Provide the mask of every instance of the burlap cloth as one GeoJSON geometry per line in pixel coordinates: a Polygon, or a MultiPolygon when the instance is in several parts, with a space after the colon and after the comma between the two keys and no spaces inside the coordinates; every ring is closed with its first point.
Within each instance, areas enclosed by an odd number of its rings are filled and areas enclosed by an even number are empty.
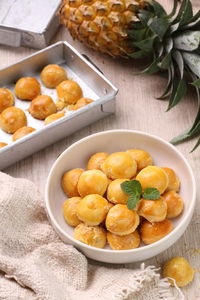
{"type": "Polygon", "coordinates": [[[59,238],[47,220],[43,201],[35,185],[30,181],[23,179],[16,179],[0,172],[0,299],[13,300],[73,300],[77,299],[86,300],[109,300],[114,299],[123,300],[127,299],[146,300],[179,300],[184,299],[179,290],[177,295],[173,296],[167,280],[161,278],[154,266],[145,267],[142,263],[140,269],[128,269],[118,266],[108,267],[104,267],[99,264],[90,264],[84,256],[72,246],[64,244],[59,238]]]}

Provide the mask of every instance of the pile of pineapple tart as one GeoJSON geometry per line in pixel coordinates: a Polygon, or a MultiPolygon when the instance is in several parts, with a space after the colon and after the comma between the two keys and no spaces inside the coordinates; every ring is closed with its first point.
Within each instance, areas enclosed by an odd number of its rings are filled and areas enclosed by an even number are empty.
{"type": "MultiPolygon", "coordinates": [[[[27,135],[36,130],[36,129],[28,126],[25,112],[21,109],[15,106],[15,96],[22,101],[30,101],[30,105],[28,111],[33,118],[40,120],[44,120],[44,124],[47,125],[60,118],[64,117],[66,112],[66,108],[70,110],[76,110],[94,101],[93,100],[83,97],[83,92],[78,83],[72,80],[68,79],[66,71],[60,66],[56,64],[49,64],[43,68],[40,74],[41,80],[45,87],[52,89],[56,89],[58,99],[55,104],[51,96],[41,94],[41,84],[35,77],[25,77],[21,78],[15,83],[14,94],[8,89],[4,88],[0,88],[0,128],[7,133],[13,134],[12,140],[15,141],[27,135]]],[[[0,140],[0,148],[8,145],[0,140]]]]}
{"type": "Polygon", "coordinates": [[[180,215],[183,210],[183,201],[178,193],[180,186],[180,182],[174,170],[167,167],[161,167],[153,165],[153,159],[149,153],[140,149],[132,149],[124,152],[118,152],[110,154],[102,152],[96,153],[90,157],[87,163],[86,170],[79,168],[73,169],[64,173],[62,177],[61,184],[64,192],[68,198],[63,204],[63,213],[65,221],[71,226],[75,227],[74,232],[74,238],[79,241],[88,245],[99,248],[103,248],[108,244],[114,250],[125,250],[137,248],[142,244],[151,244],[161,239],[173,230],[173,225],[170,220],[180,215]],[[132,193],[132,190],[125,192],[122,188],[124,184],[130,185],[129,190],[132,184],[141,187],[141,195],[135,190],[135,197],[132,193]],[[141,197],[147,192],[153,193],[160,195],[155,199],[151,200],[141,197]],[[134,208],[130,207],[137,197],[134,208]]]}

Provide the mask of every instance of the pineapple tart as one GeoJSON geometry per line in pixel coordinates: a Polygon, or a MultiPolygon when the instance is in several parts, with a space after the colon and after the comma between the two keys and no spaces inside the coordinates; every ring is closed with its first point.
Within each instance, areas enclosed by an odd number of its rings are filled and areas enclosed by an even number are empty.
{"type": "Polygon", "coordinates": [[[108,156],[110,154],[103,152],[98,152],[100,153],[96,153],[91,156],[87,164],[87,169],[89,170],[93,169],[97,169],[101,170],[101,166],[102,164],[108,156]]]}
{"type": "Polygon", "coordinates": [[[168,185],[169,181],[169,179],[167,173],[161,168],[157,166],[148,166],[143,169],[137,174],[136,179],[137,180],[141,183],[143,189],[150,188],[154,188],[158,189],[161,194],[165,191],[168,185]]]}
{"type": "Polygon", "coordinates": [[[22,100],[27,100],[31,101],[32,100],[39,95],[40,95],[41,91],[40,84],[36,78],[30,77],[21,77],[17,82],[14,90],[16,97],[22,100]]]}
{"type": "Polygon", "coordinates": [[[89,226],[83,223],[81,223],[75,228],[74,233],[74,238],[85,244],[98,248],[104,248],[104,247],[106,243],[106,233],[105,229],[99,226],[89,226]]]}
{"type": "Polygon", "coordinates": [[[27,125],[27,119],[25,114],[24,111],[19,108],[15,107],[9,107],[2,112],[0,116],[0,126],[2,130],[8,133],[12,133],[11,134],[17,131],[18,129],[27,125]]]}
{"type": "Polygon", "coordinates": [[[78,190],[79,194],[83,197],[90,194],[98,194],[103,196],[106,191],[108,184],[108,180],[106,176],[102,171],[98,170],[86,170],[88,171],[84,171],[80,176],[78,182],[78,190]]]}
{"type": "Polygon", "coordinates": [[[33,99],[30,105],[28,110],[29,112],[32,116],[33,117],[40,120],[43,120],[50,115],[56,113],[57,109],[56,110],[56,106],[51,97],[47,95],[40,95],[33,99]]]}
{"type": "Polygon", "coordinates": [[[165,202],[166,202],[167,208],[167,218],[174,218],[178,216],[182,213],[183,209],[184,206],[183,201],[179,194],[174,191],[167,191],[169,192],[165,192],[162,196],[165,202]]]}
{"type": "Polygon", "coordinates": [[[42,71],[40,75],[40,77],[43,83],[47,88],[51,88],[52,89],[54,88],[63,81],[67,79],[67,74],[65,70],[63,68],[56,64],[50,64],[46,66],[45,66],[42,71]]]}
{"type": "Polygon", "coordinates": [[[141,199],[138,206],[138,210],[137,211],[139,215],[143,217],[150,222],[158,222],[162,221],[166,218],[167,212],[167,205],[163,198],[162,197],[158,198],[160,199],[154,200],[141,199]]]}
{"type": "Polygon", "coordinates": [[[173,191],[178,192],[180,188],[180,181],[177,175],[173,169],[165,167],[162,167],[162,168],[166,173],[168,175],[169,181],[166,191],[173,191]]]}
{"type": "Polygon", "coordinates": [[[140,243],[140,236],[137,230],[133,231],[135,232],[126,235],[120,236],[112,233],[108,231],[107,234],[107,239],[110,246],[113,250],[126,250],[133,249],[139,247],[140,243]]]}
{"type": "MultiPolygon", "coordinates": [[[[178,287],[183,287],[187,285],[193,280],[194,276],[194,270],[190,265],[189,263],[185,258],[177,256],[168,260],[164,265],[163,268],[163,274],[162,272],[163,277],[168,277],[174,279],[178,287]]],[[[174,283],[170,278],[169,280],[172,285],[174,285],[174,283]]]]}
{"type": "Polygon", "coordinates": [[[124,152],[116,152],[109,155],[102,164],[101,168],[106,175],[111,179],[116,179],[120,178],[129,179],[136,175],[137,169],[137,164],[136,162],[128,153],[124,152]]]}
{"type": "Polygon", "coordinates": [[[13,140],[14,141],[15,141],[35,131],[35,129],[31,127],[27,126],[23,126],[25,127],[20,128],[14,133],[12,138],[13,140]]]}
{"type": "Polygon", "coordinates": [[[92,194],[87,196],[86,196],[78,203],[76,211],[78,218],[86,224],[89,225],[93,226],[98,225],[103,222],[108,212],[109,209],[109,211],[111,210],[107,200],[103,197],[97,194],[92,194]]]}
{"type": "Polygon", "coordinates": [[[149,221],[145,220],[141,223],[140,228],[140,232],[142,241],[146,244],[151,244],[161,239],[168,234],[173,230],[173,224],[168,220],[166,219],[160,222],[150,223],[149,221]]]}
{"type": "Polygon", "coordinates": [[[63,204],[63,213],[65,221],[71,226],[76,226],[80,224],[81,222],[78,218],[76,212],[77,206],[81,199],[81,197],[71,197],[73,198],[68,198],[63,204]]]}
{"type": "Polygon", "coordinates": [[[131,155],[132,158],[136,161],[137,165],[137,170],[139,171],[148,166],[153,164],[153,162],[152,158],[149,153],[143,150],[139,149],[130,149],[132,150],[127,150],[127,153],[131,155]]]}
{"type": "Polygon", "coordinates": [[[45,125],[47,125],[65,116],[65,114],[63,113],[56,113],[52,114],[45,118],[45,122],[44,120],[45,125]]]}
{"type": "Polygon", "coordinates": [[[126,205],[121,204],[117,204],[110,208],[110,209],[107,215],[106,220],[106,227],[108,231],[115,234],[120,236],[129,234],[135,231],[139,224],[139,218],[138,214],[134,211],[128,209],[126,205]]]}
{"type": "Polygon", "coordinates": [[[111,182],[108,187],[107,192],[107,197],[109,201],[115,204],[126,204],[129,196],[125,193],[123,191],[121,188],[121,184],[126,181],[128,180],[126,179],[116,179],[112,181],[111,182]]]}
{"type": "Polygon", "coordinates": [[[60,110],[64,108],[66,106],[72,104],[74,104],[82,97],[83,93],[81,88],[79,85],[79,84],[72,80],[64,80],[66,81],[62,81],[56,88],[58,99],[57,103],[56,103],[58,110],[60,110]]]}
{"type": "Polygon", "coordinates": [[[95,101],[93,100],[88,98],[82,97],[84,98],[80,98],[76,103],[77,104],[71,105],[69,109],[72,110],[77,110],[95,101]]]}
{"type": "Polygon", "coordinates": [[[10,90],[4,88],[0,88],[0,113],[5,109],[9,107],[14,105],[14,96],[10,90]]]}
{"type": "Polygon", "coordinates": [[[75,168],[77,169],[72,169],[68,171],[63,174],[61,182],[62,188],[67,197],[73,197],[80,196],[78,190],[77,186],[80,175],[82,174],[84,170],[83,169],[75,168]]]}

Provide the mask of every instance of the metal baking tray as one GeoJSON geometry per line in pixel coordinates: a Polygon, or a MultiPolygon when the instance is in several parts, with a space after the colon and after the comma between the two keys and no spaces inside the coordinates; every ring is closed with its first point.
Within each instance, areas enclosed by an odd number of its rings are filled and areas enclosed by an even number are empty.
{"type": "Polygon", "coordinates": [[[27,117],[28,125],[38,130],[12,143],[12,135],[5,133],[0,128],[0,142],[7,142],[9,145],[0,149],[0,170],[59,140],[88,125],[102,118],[107,116],[115,111],[115,99],[118,89],[90,62],[69,44],[66,42],[58,42],[22,60],[15,64],[0,70],[0,87],[8,88],[13,91],[15,82],[21,77],[26,76],[32,76],[37,78],[41,84],[42,94],[50,95],[55,102],[57,99],[55,89],[47,89],[40,81],[39,75],[43,67],[50,63],[55,63],[60,65],[66,69],[68,76],[78,82],[83,91],[83,95],[96,101],[76,111],[67,111],[64,117],[48,125],[44,125],[44,121],[36,120],[28,113],[27,109],[30,105],[30,101],[21,101],[15,97],[15,105],[25,111],[27,117]]]}
{"type": "Polygon", "coordinates": [[[0,44],[16,47],[23,46],[41,49],[47,46],[57,29],[59,25],[59,21],[56,13],[61,3],[61,0],[0,0],[0,44]]]}

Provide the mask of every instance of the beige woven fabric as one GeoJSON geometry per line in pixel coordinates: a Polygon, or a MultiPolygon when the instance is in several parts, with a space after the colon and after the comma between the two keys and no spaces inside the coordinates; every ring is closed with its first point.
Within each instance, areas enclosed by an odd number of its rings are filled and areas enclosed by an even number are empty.
{"type": "Polygon", "coordinates": [[[143,263],[140,270],[123,269],[117,266],[112,268],[106,268],[99,265],[88,265],[87,259],[73,247],[65,244],[60,240],[47,220],[43,205],[43,201],[34,184],[27,180],[23,179],[15,179],[3,173],[0,173],[0,286],[0,300],[74,300],[78,299],[97,300],[107,300],[114,299],[123,300],[127,299],[148,300],[157,300],[161,299],[170,300],[182,300],[181,296],[172,296],[167,279],[162,281],[154,267],[149,267],[145,268],[143,263]]]}

